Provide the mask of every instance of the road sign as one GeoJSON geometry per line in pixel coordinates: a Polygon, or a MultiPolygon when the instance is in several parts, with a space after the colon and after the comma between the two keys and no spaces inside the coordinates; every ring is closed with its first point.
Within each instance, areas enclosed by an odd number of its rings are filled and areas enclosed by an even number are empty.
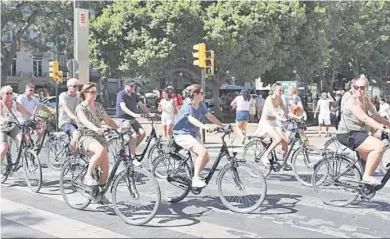
{"type": "Polygon", "coordinates": [[[78,71],[79,67],[79,66],[78,62],[74,59],[69,59],[67,62],[67,67],[68,71],[73,73],[78,71]]]}

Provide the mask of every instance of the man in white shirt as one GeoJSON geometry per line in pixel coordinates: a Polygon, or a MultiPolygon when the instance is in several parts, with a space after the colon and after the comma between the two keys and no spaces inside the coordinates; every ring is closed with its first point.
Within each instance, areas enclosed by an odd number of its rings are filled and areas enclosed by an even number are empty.
{"type": "Polygon", "coordinates": [[[330,103],[334,101],[329,92],[328,94],[324,92],[321,95],[321,97],[317,103],[317,105],[316,109],[314,113],[314,117],[315,119],[318,111],[319,111],[318,119],[319,127],[319,136],[321,136],[322,132],[322,126],[326,126],[326,132],[325,137],[329,136],[328,135],[329,127],[331,125],[331,121],[330,114],[331,114],[330,107],[330,103]]]}
{"type": "MultiPolygon", "coordinates": [[[[35,88],[33,84],[27,84],[25,89],[25,93],[18,96],[16,101],[24,107],[30,114],[34,114],[37,110],[41,109],[49,113],[51,113],[51,111],[45,106],[39,103],[39,100],[34,97],[34,90],[35,88]]],[[[36,129],[38,132],[38,137],[37,142],[40,142],[46,128],[46,124],[44,122],[40,121],[39,122],[39,129],[34,126],[33,125],[33,129],[36,129]]],[[[29,119],[24,117],[25,116],[20,116],[18,120],[22,124],[26,123],[29,119]]]]}
{"type": "Polygon", "coordinates": [[[380,116],[381,116],[387,119],[388,120],[390,120],[390,107],[388,103],[386,102],[384,98],[380,98],[380,103],[379,112],[378,112],[380,116]]]}

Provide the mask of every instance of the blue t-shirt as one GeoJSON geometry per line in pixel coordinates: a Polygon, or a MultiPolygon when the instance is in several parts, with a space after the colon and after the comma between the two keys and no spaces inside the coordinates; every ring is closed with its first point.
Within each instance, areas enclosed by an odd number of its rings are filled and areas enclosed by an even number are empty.
{"type": "Polygon", "coordinates": [[[120,90],[122,91],[118,92],[116,103],[116,116],[120,118],[123,118],[131,120],[135,118],[123,112],[120,106],[121,101],[122,102],[125,102],[127,108],[131,111],[135,113],[136,113],[137,109],[137,105],[140,101],[140,99],[136,93],[134,92],[133,92],[130,97],[128,94],[126,94],[125,90],[120,90]]]}
{"type": "Polygon", "coordinates": [[[198,127],[195,126],[191,123],[189,121],[187,117],[188,116],[190,115],[200,121],[204,115],[208,114],[208,110],[206,106],[203,102],[200,103],[198,108],[196,110],[192,104],[192,103],[186,100],[181,108],[180,108],[173,130],[174,135],[181,135],[190,134],[194,137],[196,137],[198,132],[198,127]]]}

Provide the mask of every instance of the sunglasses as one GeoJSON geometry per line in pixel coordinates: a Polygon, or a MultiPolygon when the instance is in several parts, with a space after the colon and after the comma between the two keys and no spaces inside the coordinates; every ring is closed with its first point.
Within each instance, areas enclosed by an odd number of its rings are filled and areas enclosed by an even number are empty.
{"type": "Polygon", "coordinates": [[[13,92],[6,92],[8,93],[4,93],[7,95],[13,95],[13,92]]]}
{"type": "Polygon", "coordinates": [[[71,85],[69,87],[77,88],[76,87],[78,86],[76,85],[71,85]]]}
{"type": "Polygon", "coordinates": [[[98,92],[96,91],[84,91],[87,93],[96,94],[98,92]]]}
{"type": "Polygon", "coordinates": [[[359,89],[363,91],[364,90],[366,89],[366,86],[356,86],[355,84],[354,88],[355,90],[359,90],[359,89]]]}
{"type": "Polygon", "coordinates": [[[34,90],[35,89],[30,89],[29,92],[33,92],[34,90]]]}

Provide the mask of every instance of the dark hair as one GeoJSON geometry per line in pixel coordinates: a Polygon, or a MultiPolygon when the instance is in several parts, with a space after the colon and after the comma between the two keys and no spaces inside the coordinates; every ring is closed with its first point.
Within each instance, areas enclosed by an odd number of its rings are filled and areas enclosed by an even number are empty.
{"type": "Polygon", "coordinates": [[[172,94],[171,96],[170,91],[172,89],[167,88],[162,91],[165,92],[168,96],[169,100],[170,99],[172,98],[172,94]]]}
{"type": "Polygon", "coordinates": [[[242,95],[245,101],[250,101],[250,96],[251,98],[249,91],[247,90],[242,90],[240,94],[242,95]]]}
{"type": "Polygon", "coordinates": [[[202,86],[198,84],[193,84],[192,86],[191,84],[191,89],[190,91],[189,98],[192,99],[194,98],[195,94],[199,94],[201,92],[202,88],[202,86]]]}

